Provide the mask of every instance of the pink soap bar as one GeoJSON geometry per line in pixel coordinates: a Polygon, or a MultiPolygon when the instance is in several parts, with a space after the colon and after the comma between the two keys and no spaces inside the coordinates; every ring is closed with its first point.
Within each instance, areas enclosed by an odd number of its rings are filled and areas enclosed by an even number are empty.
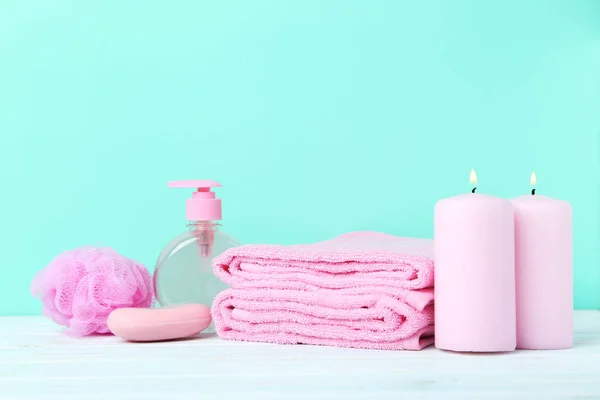
{"type": "Polygon", "coordinates": [[[210,307],[200,304],[186,304],[177,306],[158,308],[122,308],[114,310],[109,316],[107,323],[109,328],[114,335],[130,341],[162,341],[190,337],[198,334],[209,326],[211,322],[210,307]]]}
{"type": "Polygon", "coordinates": [[[525,195],[512,200],[515,210],[517,317],[517,347],[521,349],[561,349],[570,348],[573,343],[573,259],[572,214],[571,205],[567,202],[540,195],[525,195]]]}
{"type": "Polygon", "coordinates": [[[434,247],[435,275],[435,347],[446,350],[469,352],[495,352],[514,351],[516,346],[515,242],[514,237],[514,210],[510,201],[483,194],[471,193],[441,200],[435,207],[434,247]]]}

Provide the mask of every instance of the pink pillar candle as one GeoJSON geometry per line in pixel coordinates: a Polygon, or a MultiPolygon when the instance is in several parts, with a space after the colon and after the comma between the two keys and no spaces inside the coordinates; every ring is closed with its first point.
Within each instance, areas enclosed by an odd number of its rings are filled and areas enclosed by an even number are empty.
{"type": "Polygon", "coordinates": [[[440,200],[435,206],[434,227],[435,287],[435,346],[439,349],[468,352],[494,352],[513,351],[516,347],[515,262],[514,211],[510,201],[483,194],[471,193],[440,200]]]}
{"type": "Polygon", "coordinates": [[[540,195],[525,195],[512,200],[515,211],[517,320],[517,347],[521,349],[562,349],[571,347],[573,343],[573,313],[572,238],[572,209],[568,202],[554,199],[540,195]]]}

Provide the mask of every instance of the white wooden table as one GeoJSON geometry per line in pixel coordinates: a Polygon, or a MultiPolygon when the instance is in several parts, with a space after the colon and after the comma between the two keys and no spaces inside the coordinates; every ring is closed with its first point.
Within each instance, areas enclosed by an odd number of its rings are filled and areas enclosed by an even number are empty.
{"type": "Polygon", "coordinates": [[[58,327],[42,317],[0,317],[0,399],[54,399],[59,400],[110,399],[292,399],[313,400],[336,399],[442,399],[495,398],[507,400],[514,398],[551,398],[600,399],[600,311],[581,311],[576,313],[576,343],[573,349],[560,351],[519,351],[514,353],[491,355],[456,354],[429,348],[420,352],[371,351],[309,346],[286,346],[222,341],[213,335],[185,341],[137,344],[123,342],[115,337],[76,339],[65,336],[58,327]]]}

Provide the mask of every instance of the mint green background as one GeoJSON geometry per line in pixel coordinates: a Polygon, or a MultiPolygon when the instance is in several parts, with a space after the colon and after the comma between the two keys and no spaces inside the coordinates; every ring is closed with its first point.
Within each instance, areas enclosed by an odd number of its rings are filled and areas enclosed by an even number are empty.
{"type": "Polygon", "coordinates": [[[167,180],[209,177],[223,182],[225,230],[244,242],[290,243],[319,241],[350,230],[373,229],[400,235],[431,237],[433,206],[438,199],[470,190],[467,177],[472,166],[479,173],[479,191],[509,197],[527,192],[530,171],[537,171],[539,192],[571,201],[574,211],[576,308],[600,308],[599,224],[600,40],[600,2],[596,1],[237,1],[5,1],[0,2],[0,169],[2,189],[2,278],[0,282],[0,315],[38,314],[42,306],[28,294],[32,276],[62,250],[88,244],[107,244],[153,268],[154,259],[167,241],[184,229],[185,190],[165,188],[167,180]]]}

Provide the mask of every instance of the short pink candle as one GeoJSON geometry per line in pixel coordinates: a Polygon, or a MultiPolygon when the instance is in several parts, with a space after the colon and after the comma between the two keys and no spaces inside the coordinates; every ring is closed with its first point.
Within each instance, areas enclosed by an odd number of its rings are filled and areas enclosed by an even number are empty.
{"type": "Polygon", "coordinates": [[[494,352],[513,351],[516,347],[515,262],[514,211],[510,201],[484,194],[470,193],[441,200],[435,205],[434,228],[435,286],[435,346],[440,349],[469,352],[494,352]]]}
{"type": "Polygon", "coordinates": [[[517,347],[521,349],[559,349],[570,348],[573,343],[573,284],[572,261],[573,256],[572,243],[572,208],[568,202],[536,194],[522,196],[512,200],[515,211],[517,328],[517,347]]]}

